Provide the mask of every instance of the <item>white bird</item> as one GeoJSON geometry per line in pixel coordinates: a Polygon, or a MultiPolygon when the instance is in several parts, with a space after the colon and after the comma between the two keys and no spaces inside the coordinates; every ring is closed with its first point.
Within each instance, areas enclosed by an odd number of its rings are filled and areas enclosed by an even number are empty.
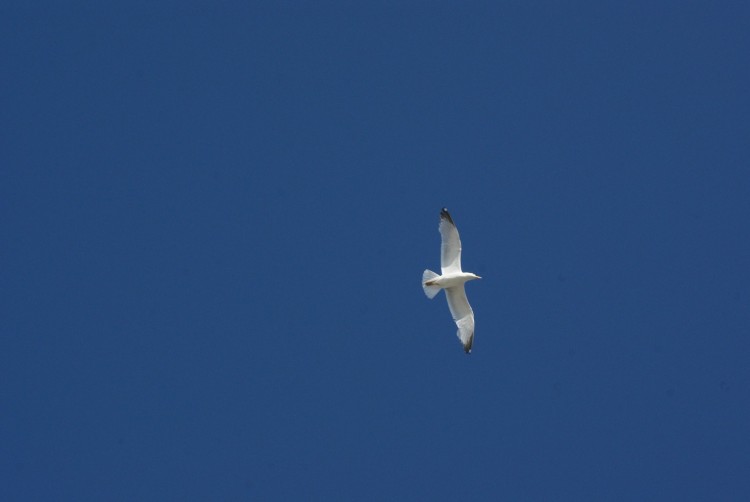
{"type": "Polygon", "coordinates": [[[422,281],[424,291],[428,298],[432,299],[444,288],[449,307],[454,320],[458,327],[457,335],[463,345],[464,349],[467,354],[471,352],[474,336],[474,316],[473,311],[467,300],[464,285],[467,281],[482,278],[474,274],[463,272],[461,268],[461,244],[458,231],[447,209],[443,208],[440,214],[440,221],[439,230],[442,238],[441,253],[441,266],[442,276],[428,269],[424,271],[422,281]]]}

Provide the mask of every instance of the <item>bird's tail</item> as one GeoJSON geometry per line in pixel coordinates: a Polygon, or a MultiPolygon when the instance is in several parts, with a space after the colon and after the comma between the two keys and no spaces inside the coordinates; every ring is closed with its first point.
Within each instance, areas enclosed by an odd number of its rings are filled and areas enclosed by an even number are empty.
{"type": "Polygon", "coordinates": [[[431,299],[435,297],[439,293],[442,288],[438,286],[431,285],[427,285],[428,282],[437,277],[440,276],[434,272],[430,270],[425,270],[423,274],[422,281],[423,288],[425,293],[427,297],[431,299]]]}

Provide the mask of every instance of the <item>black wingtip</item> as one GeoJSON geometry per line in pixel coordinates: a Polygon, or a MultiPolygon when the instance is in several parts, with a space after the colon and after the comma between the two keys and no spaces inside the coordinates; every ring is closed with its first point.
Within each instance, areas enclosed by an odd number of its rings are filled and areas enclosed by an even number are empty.
{"type": "Polygon", "coordinates": [[[474,335],[472,334],[470,338],[466,344],[464,344],[464,349],[466,354],[469,355],[471,352],[473,344],[474,335]]]}
{"type": "Polygon", "coordinates": [[[442,208],[441,213],[440,212],[441,219],[445,219],[449,221],[451,223],[453,223],[452,217],[451,216],[446,208],[442,208]]]}

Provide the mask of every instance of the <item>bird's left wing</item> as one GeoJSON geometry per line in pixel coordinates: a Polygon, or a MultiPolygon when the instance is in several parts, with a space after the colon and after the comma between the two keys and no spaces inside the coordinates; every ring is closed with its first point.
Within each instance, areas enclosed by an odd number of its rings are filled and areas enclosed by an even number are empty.
{"type": "Polygon", "coordinates": [[[439,230],[441,234],[441,266],[442,274],[453,272],[461,272],[461,243],[457,229],[450,215],[447,210],[443,208],[440,215],[440,221],[439,230]]]}
{"type": "Polygon", "coordinates": [[[449,307],[454,320],[458,327],[457,335],[463,344],[466,353],[470,352],[473,344],[474,334],[474,316],[473,311],[467,300],[464,285],[446,288],[445,291],[449,307]]]}

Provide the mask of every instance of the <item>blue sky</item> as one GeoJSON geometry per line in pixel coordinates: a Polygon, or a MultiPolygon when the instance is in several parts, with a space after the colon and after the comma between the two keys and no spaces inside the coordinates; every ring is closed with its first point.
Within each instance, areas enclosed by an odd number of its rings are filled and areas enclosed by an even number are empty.
{"type": "Polygon", "coordinates": [[[749,8],[739,2],[712,5],[696,2],[496,2],[390,2],[350,5],[335,2],[129,4],[125,6],[52,5],[42,9],[1,8],[0,51],[3,63],[0,168],[2,327],[0,342],[0,495],[5,500],[389,500],[746,500],[750,494],[750,240],[749,8]],[[419,287],[422,270],[439,266],[438,214],[445,205],[462,231],[464,268],[484,277],[466,287],[477,318],[474,353],[464,355],[442,294],[430,302],[419,287]]]}

